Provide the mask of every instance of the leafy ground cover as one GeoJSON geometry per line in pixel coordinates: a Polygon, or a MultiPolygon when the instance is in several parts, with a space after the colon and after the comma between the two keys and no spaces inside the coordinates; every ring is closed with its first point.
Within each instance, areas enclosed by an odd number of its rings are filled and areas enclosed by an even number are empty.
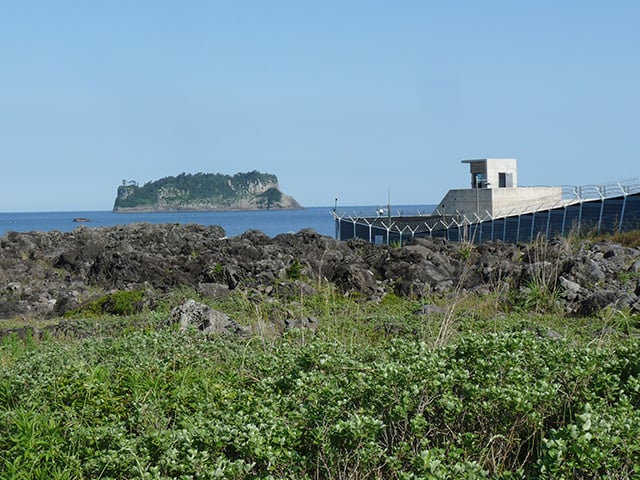
{"type": "Polygon", "coordinates": [[[150,479],[273,478],[327,479],[590,478],[632,478],[640,476],[640,342],[636,335],[638,319],[623,312],[609,312],[597,318],[567,319],[554,314],[533,314],[523,311],[501,313],[492,297],[442,300],[444,314],[414,315],[419,304],[390,295],[378,305],[328,292],[283,303],[237,294],[212,305],[255,329],[277,311],[318,317],[319,331],[292,330],[283,335],[260,335],[247,339],[212,337],[160,327],[170,307],[191,294],[181,291],[154,310],[125,317],[93,316],[86,321],[103,325],[87,338],[5,339],[0,348],[0,478],[33,479],[146,478],[150,479]]]}

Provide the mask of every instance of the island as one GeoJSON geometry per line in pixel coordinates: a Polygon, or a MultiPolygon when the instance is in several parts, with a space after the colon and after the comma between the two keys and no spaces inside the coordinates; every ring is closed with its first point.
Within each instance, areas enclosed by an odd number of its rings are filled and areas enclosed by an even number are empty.
{"type": "Polygon", "coordinates": [[[272,174],[252,171],[244,173],[238,173],[232,176],[218,173],[198,173],[194,174],[182,173],[177,176],[171,176],[152,181],[140,186],[137,182],[124,180],[118,188],[113,212],[170,212],[193,211],[220,211],[239,210],[300,209],[304,208],[292,197],[284,194],[280,189],[277,177],[272,174]]]}

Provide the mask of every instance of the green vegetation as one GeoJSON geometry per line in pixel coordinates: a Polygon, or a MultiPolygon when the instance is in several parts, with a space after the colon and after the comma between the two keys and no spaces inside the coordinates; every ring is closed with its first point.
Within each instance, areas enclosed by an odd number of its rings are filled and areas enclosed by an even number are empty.
{"type": "MultiPolygon", "coordinates": [[[[500,302],[487,296],[431,299],[445,310],[445,314],[415,315],[421,304],[390,294],[377,304],[342,296],[327,286],[316,295],[285,302],[239,293],[209,304],[257,331],[274,312],[287,311],[294,316],[312,316],[320,320],[317,333],[294,329],[283,336],[264,333],[249,340],[230,337],[208,337],[161,327],[171,307],[196,294],[185,290],[168,295],[154,310],[100,323],[114,328],[84,339],[53,337],[41,340],[7,337],[0,346],[0,478],[31,479],[146,478],[150,479],[339,478],[401,479],[516,478],[568,479],[577,478],[636,478],[640,474],[640,342],[637,336],[640,318],[624,312],[609,312],[601,317],[571,319],[521,310],[499,312],[500,302]],[[545,333],[551,328],[563,338],[551,338],[545,333]],[[136,328],[126,328],[126,317],[136,328]],[[446,322],[447,336],[440,335],[446,322]]],[[[83,313],[90,316],[103,311],[110,301],[122,315],[138,296],[114,293],[83,313]]]]}
{"type": "MultiPolygon", "coordinates": [[[[260,183],[268,185],[277,184],[278,180],[275,175],[253,171],[245,173],[239,173],[232,176],[220,174],[210,174],[202,173],[190,174],[182,173],[176,177],[170,176],[139,186],[135,183],[123,184],[118,189],[118,195],[115,202],[114,208],[149,207],[156,205],[162,197],[171,201],[184,204],[204,202],[214,202],[223,205],[233,203],[237,198],[249,195],[249,189],[253,184],[260,183]]],[[[267,206],[280,201],[282,194],[277,188],[270,188],[259,196],[259,201],[267,206]]]]}
{"type": "Polygon", "coordinates": [[[636,230],[626,231],[605,235],[601,235],[594,238],[595,241],[604,240],[608,240],[613,242],[618,243],[624,246],[634,248],[640,248],[640,229],[636,230]]]}
{"type": "Polygon", "coordinates": [[[263,208],[270,208],[275,205],[282,200],[282,192],[276,188],[269,188],[264,192],[258,195],[257,196],[257,203],[263,208]]]}
{"type": "Polygon", "coordinates": [[[640,248],[640,229],[629,230],[625,231],[608,233],[602,233],[598,234],[595,227],[590,228],[584,227],[580,229],[574,229],[568,236],[569,241],[575,245],[576,245],[583,241],[596,242],[608,241],[620,244],[625,247],[636,248],[640,248]]]}
{"type": "Polygon", "coordinates": [[[295,258],[291,264],[286,270],[286,274],[288,279],[293,280],[299,280],[302,276],[303,265],[300,263],[299,259],[295,258]]]}
{"type": "Polygon", "coordinates": [[[77,309],[71,310],[64,315],[70,317],[93,317],[101,315],[109,315],[126,316],[142,312],[144,291],[140,290],[130,290],[128,291],[118,291],[101,297],[77,309]]]}

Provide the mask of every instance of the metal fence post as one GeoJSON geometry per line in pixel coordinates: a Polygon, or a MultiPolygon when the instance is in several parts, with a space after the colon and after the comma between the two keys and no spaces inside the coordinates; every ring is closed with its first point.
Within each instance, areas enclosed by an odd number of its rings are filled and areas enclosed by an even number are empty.
{"type": "Polygon", "coordinates": [[[509,218],[505,216],[504,218],[503,216],[503,234],[502,241],[505,242],[506,240],[506,234],[507,218],[509,218]]]}
{"type": "Polygon", "coordinates": [[[601,228],[603,213],[605,203],[606,191],[606,186],[604,189],[604,196],[601,192],[599,188],[597,188],[598,193],[600,194],[601,200],[601,204],[597,228],[597,231],[598,235],[601,231],[601,228]]]}
{"type": "MultiPolygon", "coordinates": [[[[625,213],[627,200],[628,196],[628,191],[623,191],[624,195],[623,204],[621,210],[620,218],[618,228],[618,232],[622,232],[622,226],[624,221],[624,217],[625,213]]],[[[629,189],[624,189],[627,190],[629,189]]]]}

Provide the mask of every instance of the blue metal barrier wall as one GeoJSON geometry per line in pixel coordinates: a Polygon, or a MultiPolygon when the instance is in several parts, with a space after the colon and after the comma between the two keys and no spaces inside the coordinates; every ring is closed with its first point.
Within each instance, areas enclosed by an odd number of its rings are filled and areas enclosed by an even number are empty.
{"type": "Polygon", "coordinates": [[[436,216],[410,217],[391,217],[383,221],[375,218],[353,217],[342,217],[334,213],[336,224],[336,238],[343,240],[354,238],[362,238],[372,243],[387,244],[402,243],[413,237],[444,238],[451,241],[467,241],[477,243],[496,240],[507,242],[530,242],[540,235],[549,238],[582,232],[609,233],[640,229],[640,191],[633,193],[607,197],[579,200],[569,204],[553,208],[495,218],[457,219],[440,219],[436,216]]]}

